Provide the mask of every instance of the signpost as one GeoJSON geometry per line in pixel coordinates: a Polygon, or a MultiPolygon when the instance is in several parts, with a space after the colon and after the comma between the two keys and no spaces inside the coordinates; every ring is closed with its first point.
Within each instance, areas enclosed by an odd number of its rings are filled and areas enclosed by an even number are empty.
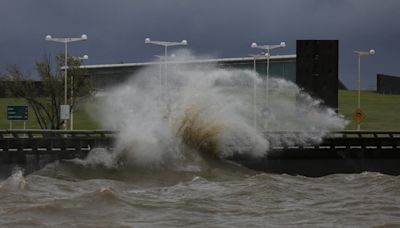
{"type": "Polygon", "coordinates": [[[355,120],[357,124],[361,124],[366,117],[366,116],[363,111],[359,108],[358,108],[353,112],[352,116],[354,120],[355,120]]]}
{"type": "Polygon", "coordinates": [[[23,120],[24,122],[24,129],[26,129],[26,122],[28,119],[28,106],[7,106],[7,120],[9,120],[10,124],[10,129],[12,129],[12,121],[19,120],[23,120]]]}
{"type": "Polygon", "coordinates": [[[60,117],[62,120],[66,120],[70,119],[70,106],[68,105],[61,105],[60,108],[60,117]]]}

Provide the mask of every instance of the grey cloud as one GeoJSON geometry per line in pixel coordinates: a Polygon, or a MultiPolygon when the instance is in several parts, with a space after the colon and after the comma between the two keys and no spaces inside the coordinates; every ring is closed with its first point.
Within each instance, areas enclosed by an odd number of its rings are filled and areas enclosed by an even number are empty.
{"type": "Polygon", "coordinates": [[[400,35],[399,28],[400,22],[397,15],[400,9],[400,1],[394,0],[375,1],[371,0],[358,1],[336,0],[253,0],[247,1],[217,0],[118,0],[114,1],[98,0],[75,0],[63,1],[43,0],[39,1],[25,0],[1,0],[0,5],[0,26],[2,33],[0,37],[0,72],[7,64],[16,63],[33,72],[33,62],[41,58],[44,52],[53,54],[64,51],[61,45],[44,42],[44,36],[48,33],[57,36],[78,36],[83,33],[88,34],[89,40],[85,43],[77,43],[70,46],[70,53],[77,55],[86,53],[90,55],[89,64],[146,61],[162,51],[158,47],[147,46],[142,42],[146,36],[156,39],[174,40],[187,39],[194,53],[218,55],[222,57],[243,56],[255,51],[248,47],[251,42],[267,43],[287,42],[288,47],[279,51],[280,54],[295,53],[295,39],[340,39],[340,76],[347,85],[354,85],[356,72],[356,58],[351,52],[355,49],[377,48],[377,55],[363,59],[363,71],[364,87],[374,86],[376,73],[400,74],[396,59],[400,45],[396,43],[400,35]]]}

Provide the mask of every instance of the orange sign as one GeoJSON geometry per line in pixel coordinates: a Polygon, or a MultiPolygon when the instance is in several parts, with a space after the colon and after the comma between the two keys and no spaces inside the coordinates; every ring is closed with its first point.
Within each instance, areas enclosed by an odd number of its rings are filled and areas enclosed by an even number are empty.
{"type": "Polygon", "coordinates": [[[363,121],[366,117],[366,116],[361,109],[357,108],[353,113],[352,116],[353,118],[357,123],[358,124],[362,123],[363,121]]]}

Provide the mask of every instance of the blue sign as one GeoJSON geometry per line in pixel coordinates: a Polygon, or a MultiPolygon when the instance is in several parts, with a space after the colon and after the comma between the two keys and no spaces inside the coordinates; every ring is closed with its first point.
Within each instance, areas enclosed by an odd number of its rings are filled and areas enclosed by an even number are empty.
{"type": "Polygon", "coordinates": [[[28,106],[7,106],[7,120],[28,120],[28,106]]]}

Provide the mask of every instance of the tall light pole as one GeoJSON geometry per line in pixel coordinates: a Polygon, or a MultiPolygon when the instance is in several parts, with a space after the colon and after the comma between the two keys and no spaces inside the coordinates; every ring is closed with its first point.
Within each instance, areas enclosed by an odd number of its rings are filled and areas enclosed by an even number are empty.
{"type": "MultiPolygon", "coordinates": [[[[46,35],[45,40],[47,41],[51,41],[55,42],[64,43],[65,49],[65,57],[64,62],[65,72],[65,76],[64,95],[64,104],[67,105],[67,77],[68,73],[67,72],[68,68],[67,61],[67,55],[68,43],[70,43],[80,41],[86,41],[87,39],[87,35],[83,34],[82,34],[80,38],[54,38],[50,35],[46,35]]],[[[64,124],[66,130],[67,128],[67,120],[63,120],[65,121],[64,124]]]]}
{"type": "Polygon", "coordinates": [[[286,47],[286,46],[285,42],[282,42],[278,45],[258,45],[257,43],[253,42],[251,45],[252,48],[256,48],[264,50],[266,50],[267,62],[267,68],[266,85],[266,104],[268,108],[269,102],[269,70],[270,54],[270,50],[278,48],[286,47]]]}
{"type": "Polygon", "coordinates": [[[183,40],[179,42],[160,41],[154,41],[149,38],[146,38],[145,41],[146,44],[152,44],[157,45],[164,46],[164,59],[165,67],[164,65],[165,77],[165,85],[167,93],[168,93],[168,84],[167,67],[167,63],[168,47],[175,46],[181,46],[186,45],[188,44],[187,40],[183,40]]]}
{"type": "Polygon", "coordinates": [[[265,57],[267,55],[265,54],[250,54],[249,56],[253,57],[253,69],[255,76],[253,82],[253,125],[256,130],[257,128],[257,102],[256,104],[257,96],[257,90],[256,73],[256,60],[259,58],[265,57]]]}
{"type": "MultiPolygon", "coordinates": [[[[361,84],[361,56],[375,55],[375,50],[373,49],[368,50],[370,51],[354,51],[354,53],[358,55],[358,100],[357,107],[359,111],[361,108],[360,96],[361,84]]],[[[357,130],[360,130],[360,123],[357,123],[357,130]]]]}
{"type": "MultiPolygon", "coordinates": [[[[166,58],[165,56],[155,55],[159,60],[159,77],[160,87],[159,100],[158,98],[159,102],[159,105],[161,105],[161,100],[163,96],[163,86],[162,69],[162,62],[167,61],[166,59],[169,58],[169,57],[166,58]]],[[[170,57],[172,58],[176,57],[175,56],[173,53],[170,57]]]]}
{"type": "MultiPolygon", "coordinates": [[[[73,110],[74,94],[74,88],[73,84],[74,82],[74,78],[72,74],[71,79],[71,96],[70,100],[71,104],[71,113],[70,118],[71,116],[70,125],[70,129],[73,130],[74,126],[73,128],[74,114],[73,110]]],[[[85,55],[81,57],[75,57],[73,58],[77,59],[81,61],[86,60],[89,58],[88,55],[85,55]]]]}
{"type": "MultiPolygon", "coordinates": [[[[266,113],[266,114],[264,115],[269,115],[269,113],[267,113],[269,109],[269,70],[270,54],[270,50],[278,48],[286,47],[286,46],[285,42],[282,42],[278,45],[258,45],[257,43],[253,42],[251,45],[252,48],[256,48],[264,50],[266,50],[267,64],[267,73],[265,82],[266,92],[266,105],[264,113],[266,113]]],[[[267,129],[268,127],[268,121],[266,116],[265,120],[265,124],[264,128],[267,129]]]]}

